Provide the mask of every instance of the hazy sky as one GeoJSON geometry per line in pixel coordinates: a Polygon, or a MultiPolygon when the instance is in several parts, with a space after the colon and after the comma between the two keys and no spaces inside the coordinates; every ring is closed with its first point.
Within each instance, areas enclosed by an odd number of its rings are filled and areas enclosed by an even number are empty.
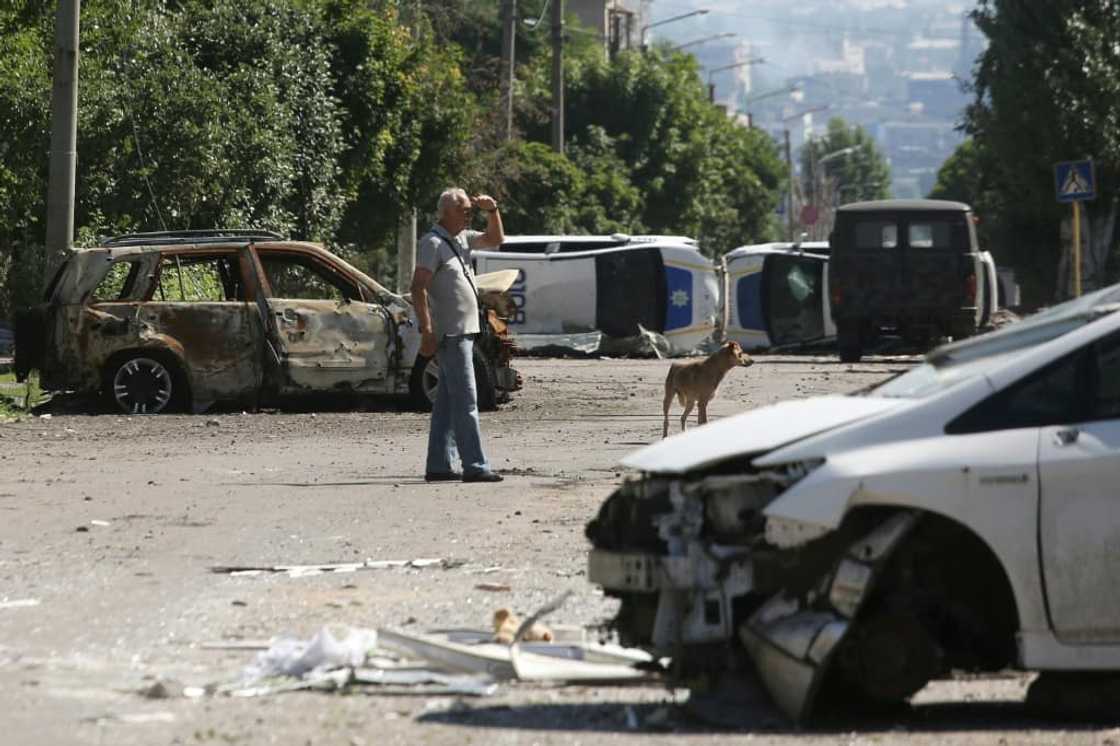
{"type": "Polygon", "coordinates": [[[709,9],[708,14],[666,24],[650,31],[651,38],[669,39],[681,43],[717,33],[736,32],[740,43],[750,45],[753,53],[764,56],[768,62],[755,71],[756,77],[780,81],[791,76],[811,73],[814,60],[835,55],[844,37],[856,42],[895,44],[918,36],[959,38],[961,16],[975,6],[975,2],[947,2],[943,0],[801,0],[796,3],[779,0],[650,0],[649,6],[654,22],[702,8],[709,9]]]}

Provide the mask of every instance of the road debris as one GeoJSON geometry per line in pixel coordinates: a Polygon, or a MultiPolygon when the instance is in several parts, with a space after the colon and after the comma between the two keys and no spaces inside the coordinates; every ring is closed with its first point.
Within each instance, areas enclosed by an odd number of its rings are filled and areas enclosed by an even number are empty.
{"type": "Polygon", "coordinates": [[[213,573],[247,577],[271,574],[286,574],[290,577],[303,577],[329,573],[350,573],[365,570],[377,570],[397,568],[423,569],[437,566],[447,570],[458,565],[453,561],[441,558],[420,558],[411,560],[366,560],[362,562],[297,565],[217,565],[210,568],[213,573]]]}
{"type": "Polygon", "coordinates": [[[0,609],[24,608],[37,606],[41,603],[39,599],[30,598],[24,599],[18,599],[10,600],[6,597],[0,601],[0,609]]]}
{"type": "Polygon", "coordinates": [[[479,583],[474,586],[477,590],[493,592],[507,592],[511,590],[511,586],[509,584],[501,583],[479,583]]]}
{"type": "Polygon", "coordinates": [[[179,697],[184,695],[185,688],[180,682],[170,679],[159,679],[149,685],[141,688],[139,692],[142,696],[148,699],[167,699],[179,697]]]}
{"type": "Polygon", "coordinates": [[[88,719],[98,725],[103,725],[115,723],[130,724],[174,723],[176,719],[174,713],[166,711],[157,711],[155,712],[145,712],[114,714],[110,714],[88,719]]]}
{"type": "Polygon", "coordinates": [[[587,641],[584,628],[566,627],[551,631],[538,621],[568,598],[566,593],[521,622],[509,609],[501,609],[503,623],[514,628],[511,644],[496,642],[490,631],[466,629],[438,630],[427,633],[412,633],[392,629],[322,628],[307,641],[287,635],[271,639],[264,650],[260,641],[237,641],[203,644],[206,649],[259,649],[256,659],[232,682],[197,687],[163,686],[158,681],[140,692],[147,697],[175,696],[180,690],[183,697],[218,695],[237,697],[257,697],[302,690],[336,691],[341,689],[376,694],[491,696],[502,682],[591,683],[637,683],[657,680],[655,660],[645,651],[587,641]],[[543,628],[548,631],[548,641],[531,641],[528,637],[543,628]]]}
{"type": "Polygon", "coordinates": [[[674,356],[694,354],[695,350],[675,349],[665,336],[655,331],[648,330],[639,324],[635,335],[624,337],[612,337],[599,331],[563,334],[516,334],[517,351],[522,354],[542,356],[603,357],[665,358],[674,356]]]}

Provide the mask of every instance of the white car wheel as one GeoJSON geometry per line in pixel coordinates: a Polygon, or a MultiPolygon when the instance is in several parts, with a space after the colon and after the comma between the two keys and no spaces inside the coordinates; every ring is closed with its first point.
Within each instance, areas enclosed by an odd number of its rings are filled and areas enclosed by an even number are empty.
{"type": "Polygon", "coordinates": [[[134,357],[126,361],[117,368],[112,379],[112,396],[119,408],[128,414],[155,414],[164,410],[172,400],[175,392],[172,372],[162,363],[150,357],[134,357]]]}
{"type": "Polygon", "coordinates": [[[439,384],[440,369],[436,360],[431,359],[426,364],[422,374],[421,383],[424,393],[429,403],[434,404],[439,384]]]}

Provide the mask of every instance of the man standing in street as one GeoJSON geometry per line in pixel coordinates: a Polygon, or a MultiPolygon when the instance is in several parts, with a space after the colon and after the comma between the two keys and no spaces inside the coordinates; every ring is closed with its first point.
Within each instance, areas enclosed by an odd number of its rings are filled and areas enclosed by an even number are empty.
{"type": "Polygon", "coordinates": [[[480,195],[472,200],[463,189],[451,188],[440,195],[437,207],[437,221],[418,243],[415,273],[411,285],[412,298],[421,333],[421,355],[436,358],[440,369],[439,383],[432,411],[425,474],[425,481],[500,482],[503,477],[491,470],[482,447],[473,360],[474,336],[481,332],[478,294],[471,268],[471,250],[499,247],[504,239],[503,225],[495,202],[490,196],[480,195]],[[473,208],[481,209],[488,216],[485,233],[468,229],[473,208]],[[455,472],[453,465],[456,447],[462,464],[462,473],[455,472]]]}

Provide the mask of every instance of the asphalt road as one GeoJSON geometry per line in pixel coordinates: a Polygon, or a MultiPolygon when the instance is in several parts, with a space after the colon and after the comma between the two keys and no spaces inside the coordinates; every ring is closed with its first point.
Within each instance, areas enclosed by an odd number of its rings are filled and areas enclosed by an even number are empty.
{"type": "MultiPolygon", "coordinates": [[[[919,694],[911,708],[885,720],[845,722],[806,732],[790,729],[764,712],[745,718],[746,731],[700,723],[679,706],[689,694],[660,687],[568,688],[510,685],[494,697],[467,701],[448,697],[347,695],[301,692],[258,698],[148,699],[136,693],[158,681],[196,686],[236,679],[253,652],[211,649],[207,643],[262,640],[284,632],[307,638],[323,625],[414,629],[454,626],[485,628],[498,606],[528,613],[564,589],[574,596],[550,621],[589,626],[610,617],[614,605],[586,583],[583,525],[623,476],[616,464],[623,455],[659,437],[661,393],[666,361],[568,360],[520,360],[527,385],[510,406],[484,416],[484,436],[493,464],[508,475],[501,485],[426,484],[420,479],[427,425],[425,416],[398,412],[298,412],[142,417],[67,412],[0,424],[0,744],[345,744],[712,743],[738,739],[761,743],[1120,743],[1120,730],[1032,720],[1020,704],[1029,678],[1022,675],[935,683],[919,694]],[[368,559],[450,559],[448,568],[394,569],[305,577],[216,575],[212,566],[353,562],[368,559]],[[509,593],[479,590],[483,582],[510,585],[509,593]]],[[[909,364],[900,358],[843,366],[822,358],[761,358],[752,369],[732,371],[711,411],[717,417],[786,398],[859,389],[909,364]]]]}

